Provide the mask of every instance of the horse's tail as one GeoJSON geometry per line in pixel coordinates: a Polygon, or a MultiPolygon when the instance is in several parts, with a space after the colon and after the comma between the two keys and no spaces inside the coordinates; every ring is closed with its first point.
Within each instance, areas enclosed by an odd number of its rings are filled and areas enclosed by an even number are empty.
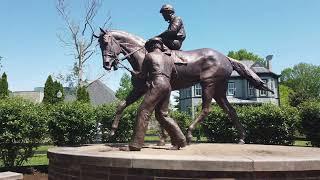
{"type": "Polygon", "coordinates": [[[249,68],[237,60],[236,60],[232,58],[228,57],[228,58],[232,65],[234,70],[238,72],[241,76],[245,78],[256,88],[262,90],[264,90],[272,92],[274,95],[274,91],[273,91],[267,87],[267,86],[257,74],[249,68]]]}

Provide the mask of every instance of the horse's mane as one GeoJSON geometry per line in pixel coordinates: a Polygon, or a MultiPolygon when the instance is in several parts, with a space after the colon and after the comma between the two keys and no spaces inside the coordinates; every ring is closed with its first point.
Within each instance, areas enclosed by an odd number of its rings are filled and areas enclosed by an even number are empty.
{"type": "Polygon", "coordinates": [[[134,43],[139,46],[144,46],[144,45],[146,41],[142,38],[136,35],[129,33],[125,31],[119,30],[111,30],[108,32],[110,32],[114,35],[122,36],[123,37],[128,39],[130,38],[128,38],[129,36],[132,41],[131,43],[134,43]]]}

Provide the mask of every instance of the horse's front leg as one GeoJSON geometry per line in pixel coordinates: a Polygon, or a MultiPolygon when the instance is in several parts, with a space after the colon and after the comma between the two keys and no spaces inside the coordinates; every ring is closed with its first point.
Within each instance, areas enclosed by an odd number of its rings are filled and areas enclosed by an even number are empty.
{"type": "Polygon", "coordinates": [[[134,89],[130,91],[128,96],[127,96],[125,100],[121,101],[117,108],[116,112],[115,117],[112,124],[112,128],[110,132],[111,137],[113,135],[114,135],[116,130],[117,130],[119,123],[120,119],[125,108],[137,101],[140,97],[142,97],[146,90],[145,88],[142,88],[138,90],[139,89],[135,88],[134,89]]]}

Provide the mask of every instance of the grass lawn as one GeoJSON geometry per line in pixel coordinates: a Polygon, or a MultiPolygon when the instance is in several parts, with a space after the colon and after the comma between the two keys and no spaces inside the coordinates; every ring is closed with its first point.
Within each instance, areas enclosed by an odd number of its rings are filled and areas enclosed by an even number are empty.
{"type": "Polygon", "coordinates": [[[24,166],[41,165],[48,165],[49,161],[47,157],[47,152],[49,148],[53,147],[55,146],[49,145],[44,145],[42,146],[41,146],[37,148],[34,156],[28,159],[29,160],[22,165],[24,166]]]}
{"type": "Polygon", "coordinates": [[[310,141],[307,141],[297,140],[294,142],[294,146],[300,146],[309,147],[310,146],[311,148],[311,144],[310,141]]]}

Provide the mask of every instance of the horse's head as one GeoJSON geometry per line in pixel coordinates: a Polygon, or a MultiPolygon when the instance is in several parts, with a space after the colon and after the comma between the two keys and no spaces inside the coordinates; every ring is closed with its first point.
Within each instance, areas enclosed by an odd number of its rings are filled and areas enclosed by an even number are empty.
{"type": "Polygon", "coordinates": [[[94,36],[98,38],[98,42],[99,42],[102,54],[103,62],[103,67],[107,70],[111,70],[112,67],[114,67],[114,70],[117,70],[118,59],[118,55],[121,53],[121,49],[120,45],[117,40],[113,37],[111,33],[104,30],[100,28],[100,32],[101,31],[99,36],[94,36]]]}

